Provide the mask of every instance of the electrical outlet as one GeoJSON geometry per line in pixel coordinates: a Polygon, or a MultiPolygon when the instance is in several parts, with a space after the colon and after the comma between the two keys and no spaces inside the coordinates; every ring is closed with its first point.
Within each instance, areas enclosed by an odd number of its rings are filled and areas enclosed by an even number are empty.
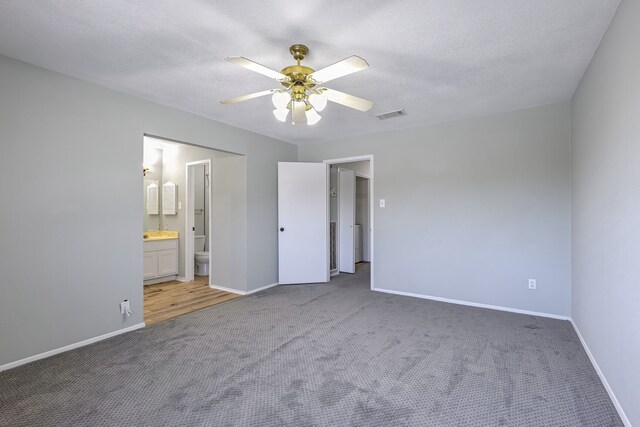
{"type": "Polygon", "coordinates": [[[537,288],[537,286],[536,279],[529,279],[528,282],[528,288],[532,290],[538,289],[537,288]]]}
{"type": "Polygon", "coordinates": [[[120,310],[122,315],[129,314],[131,313],[129,300],[124,300],[124,301],[120,303],[120,310]]]}

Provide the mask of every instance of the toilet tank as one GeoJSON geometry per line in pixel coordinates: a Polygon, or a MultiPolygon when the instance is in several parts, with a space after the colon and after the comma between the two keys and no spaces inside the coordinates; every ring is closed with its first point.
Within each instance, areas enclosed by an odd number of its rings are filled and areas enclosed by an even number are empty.
{"type": "Polygon", "coordinates": [[[195,235],[194,238],[194,252],[200,252],[205,250],[205,242],[206,236],[204,235],[195,235]]]}

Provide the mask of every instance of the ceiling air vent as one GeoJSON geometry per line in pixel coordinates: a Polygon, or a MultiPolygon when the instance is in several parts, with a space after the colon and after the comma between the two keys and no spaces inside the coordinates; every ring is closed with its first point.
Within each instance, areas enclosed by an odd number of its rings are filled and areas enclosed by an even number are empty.
{"type": "Polygon", "coordinates": [[[408,115],[404,109],[400,109],[402,110],[393,111],[379,114],[375,115],[379,120],[385,120],[408,115]]]}

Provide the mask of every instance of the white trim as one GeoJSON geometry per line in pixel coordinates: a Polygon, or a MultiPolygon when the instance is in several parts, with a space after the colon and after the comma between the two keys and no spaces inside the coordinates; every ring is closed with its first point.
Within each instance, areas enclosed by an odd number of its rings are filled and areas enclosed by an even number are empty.
{"type": "Polygon", "coordinates": [[[244,296],[259,292],[278,285],[278,281],[274,283],[270,284],[259,288],[248,291],[243,291],[235,289],[225,287],[217,285],[211,285],[208,287],[215,289],[244,296]]]}
{"type": "Polygon", "coordinates": [[[276,282],[256,289],[251,290],[245,293],[245,295],[249,295],[255,293],[265,290],[269,288],[277,286],[280,283],[276,282]]]}
{"type": "Polygon", "coordinates": [[[365,161],[373,159],[373,155],[362,155],[360,156],[356,156],[343,158],[333,159],[324,160],[324,163],[330,164],[348,163],[360,161],[365,161]]]}
{"type": "Polygon", "coordinates": [[[235,289],[225,287],[217,285],[210,284],[209,287],[215,289],[223,291],[240,295],[245,295],[248,293],[245,291],[243,291],[235,289]]]}
{"type": "Polygon", "coordinates": [[[599,377],[607,392],[619,415],[624,425],[628,427],[631,427],[631,423],[625,413],[622,407],[605,377],[589,348],[573,319],[569,319],[590,361],[599,377]]]}
{"type": "MultiPolygon", "coordinates": [[[[370,203],[369,214],[370,218],[369,223],[369,247],[370,259],[369,261],[371,266],[370,273],[370,289],[375,291],[375,273],[374,262],[375,258],[374,241],[374,210],[375,206],[374,181],[374,157],[373,153],[368,155],[354,156],[352,157],[324,160],[324,163],[328,165],[328,169],[333,164],[348,163],[358,161],[369,161],[369,171],[370,175],[369,180],[369,198],[370,203]]],[[[327,193],[329,193],[329,183],[327,183],[327,193]]],[[[328,175],[326,179],[330,179],[328,175]]],[[[339,227],[337,223],[335,227],[339,227]]]]}
{"type": "Polygon", "coordinates": [[[143,284],[144,286],[173,281],[176,280],[180,281],[180,278],[175,275],[168,275],[170,276],[166,276],[150,279],[148,279],[144,280],[143,284]]]}
{"type": "Polygon", "coordinates": [[[437,301],[442,302],[488,309],[529,315],[534,316],[550,318],[562,320],[571,320],[568,316],[537,312],[506,307],[472,302],[460,300],[439,297],[400,291],[378,288],[374,288],[373,291],[412,297],[437,301]]]}
{"type": "Polygon", "coordinates": [[[81,347],[100,341],[125,333],[145,327],[145,323],[138,323],[138,324],[102,335],[81,341],[65,346],[29,357],[5,364],[0,366],[0,372],[10,369],[35,361],[42,359],[61,353],[81,347]]]}
{"type": "MultiPolygon", "coordinates": [[[[185,248],[184,253],[185,281],[192,281],[195,279],[194,266],[194,234],[193,232],[194,222],[195,177],[190,167],[201,165],[205,165],[205,174],[209,174],[209,186],[208,190],[209,194],[207,208],[207,226],[205,227],[207,231],[206,237],[208,240],[206,246],[209,252],[209,266],[212,267],[212,253],[211,249],[212,235],[212,217],[211,208],[212,200],[211,193],[212,187],[211,183],[212,171],[212,160],[210,158],[186,163],[185,168],[186,179],[185,180],[185,202],[186,206],[185,213],[185,248]]],[[[210,267],[209,272],[209,283],[213,280],[212,271],[210,267]]]]}
{"type": "Polygon", "coordinates": [[[190,281],[185,278],[187,277],[182,276],[177,276],[175,280],[182,282],[188,282],[190,281]]]}

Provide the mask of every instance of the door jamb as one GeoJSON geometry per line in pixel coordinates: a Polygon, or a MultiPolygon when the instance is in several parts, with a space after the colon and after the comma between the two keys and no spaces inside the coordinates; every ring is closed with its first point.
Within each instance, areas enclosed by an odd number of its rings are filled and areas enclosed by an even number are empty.
{"type": "Polygon", "coordinates": [[[211,288],[212,282],[212,253],[211,249],[212,235],[211,231],[212,215],[211,211],[212,199],[211,195],[212,167],[212,163],[211,159],[198,160],[200,161],[189,162],[185,164],[186,181],[185,196],[186,194],[185,229],[186,234],[185,239],[185,281],[194,281],[194,258],[195,254],[194,247],[194,231],[193,233],[195,208],[194,204],[195,194],[195,182],[190,182],[194,177],[193,172],[190,172],[190,166],[205,165],[205,173],[209,173],[209,194],[207,206],[207,227],[208,233],[207,240],[207,247],[209,250],[209,278],[208,283],[211,288]]]}

